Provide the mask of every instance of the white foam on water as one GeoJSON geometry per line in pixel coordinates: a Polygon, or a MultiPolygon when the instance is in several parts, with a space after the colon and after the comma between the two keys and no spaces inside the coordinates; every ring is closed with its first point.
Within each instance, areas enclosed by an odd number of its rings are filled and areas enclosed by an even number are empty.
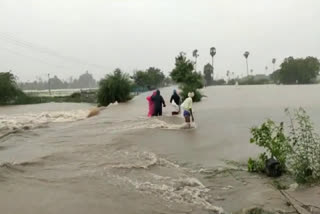
{"type": "MultiPolygon", "coordinates": [[[[145,118],[137,118],[132,120],[112,121],[112,126],[107,126],[104,131],[112,131],[117,132],[125,130],[127,131],[131,130],[142,129],[160,129],[179,130],[188,128],[185,123],[176,124],[174,123],[169,123],[156,118],[149,118],[143,117],[145,118]]],[[[192,122],[191,127],[192,128],[196,128],[196,124],[192,122]]]]}
{"type": "Polygon", "coordinates": [[[107,175],[110,176],[121,182],[128,184],[143,193],[150,194],[163,199],[166,201],[196,206],[219,213],[223,213],[223,209],[212,205],[209,201],[209,189],[202,184],[198,179],[188,176],[188,170],[164,158],[160,157],[153,153],[148,151],[117,151],[112,153],[112,155],[107,157],[112,163],[109,162],[104,168],[104,172],[109,172],[110,169],[129,170],[127,174],[126,172],[124,176],[122,171],[113,171],[107,175]],[[161,168],[173,169],[174,173],[166,173],[163,175],[158,173],[162,172],[161,168]],[[143,170],[143,172],[134,171],[131,170],[143,170]]]}
{"type": "Polygon", "coordinates": [[[147,169],[157,164],[158,163],[158,159],[155,154],[147,152],[138,153],[132,152],[123,153],[123,151],[121,155],[118,151],[119,154],[116,155],[117,159],[127,160],[125,161],[128,163],[120,163],[112,165],[112,168],[117,168],[132,169],[136,168],[147,169]],[[127,156],[124,158],[119,158],[122,156],[127,156]]]}
{"type": "Polygon", "coordinates": [[[106,165],[108,165],[112,168],[125,169],[148,169],[154,166],[160,166],[168,168],[180,168],[179,164],[174,163],[163,158],[158,157],[157,155],[151,152],[143,151],[144,152],[132,151],[128,152],[120,151],[118,151],[113,153],[112,155],[108,157],[112,161],[116,160],[118,162],[114,163],[110,163],[106,165]]]}
{"type": "MultiPolygon", "coordinates": [[[[147,128],[157,129],[158,128],[163,129],[176,130],[187,129],[189,128],[188,124],[184,123],[179,124],[169,123],[158,119],[154,119],[152,123],[151,122],[147,128]]],[[[191,128],[197,128],[196,124],[193,122],[190,127],[191,128]]]]}
{"type": "Polygon", "coordinates": [[[74,110],[72,111],[65,111],[47,112],[43,112],[38,114],[32,113],[25,114],[9,115],[0,115],[0,132],[7,132],[24,129],[31,129],[35,128],[40,127],[45,124],[51,123],[55,123],[68,122],[80,120],[86,118],[89,112],[89,110],[74,110]]]}
{"type": "Polygon", "coordinates": [[[204,186],[198,179],[191,177],[186,177],[177,178],[165,177],[158,175],[152,175],[152,179],[145,181],[133,180],[127,177],[122,177],[118,176],[118,179],[122,180],[122,181],[132,185],[138,190],[144,193],[154,195],[160,197],[165,200],[169,202],[173,202],[192,205],[197,206],[213,211],[217,213],[224,213],[223,208],[212,205],[209,201],[209,189],[204,186]]]}

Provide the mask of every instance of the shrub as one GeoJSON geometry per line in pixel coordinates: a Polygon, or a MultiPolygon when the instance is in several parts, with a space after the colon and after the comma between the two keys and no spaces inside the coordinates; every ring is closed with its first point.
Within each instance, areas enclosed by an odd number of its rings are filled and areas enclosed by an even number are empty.
{"type": "Polygon", "coordinates": [[[202,96],[204,96],[200,93],[201,92],[197,90],[193,87],[189,85],[181,85],[180,88],[181,90],[180,95],[182,99],[183,100],[187,98],[188,97],[188,93],[190,92],[194,92],[194,97],[191,99],[195,102],[197,102],[201,101],[202,96]]]}
{"type": "Polygon", "coordinates": [[[255,159],[249,158],[248,163],[248,171],[251,172],[264,172],[265,170],[265,165],[267,164],[265,164],[268,158],[267,159],[266,153],[263,153],[259,155],[258,159],[255,159]]]}
{"type": "Polygon", "coordinates": [[[286,162],[287,156],[291,149],[287,138],[284,133],[284,125],[282,122],[278,125],[273,121],[271,120],[267,120],[269,121],[263,123],[260,127],[256,127],[251,129],[252,137],[249,142],[265,148],[267,153],[264,155],[268,158],[266,159],[273,158],[279,162],[282,169],[285,170],[286,168],[286,162]]]}
{"type": "Polygon", "coordinates": [[[4,72],[6,73],[0,73],[0,103],[5,104],[9,104],[13,102],[17,99],[18,96],[23,95],[23,92],[17,87],[16,80],[13,74],[9,72],[4,72]]]}
{"type": "Polygon", "coordinates": [[[128,75],[123,73],[122,73],[120,69],[116,69],[113,74],[109,75],[108,75],[103,79],[99,82],[98,101],[99,105],[106,106],[114,102],[125,102],[131,99],[130,95],[131,83],[128,75]]]}
{"type": "Polygon", "coordinates": [[[195,102],[200,101],[202,96],[200,92],[197,90],[203,87],[203,80],[201,74],[198,73],[194,71],[194,69],[193,62],[187,59],[184,53],[179,53],[181,54],[176,57],[175,63],[175,67],[170,74],[171,77],[173,81],[177,82],[180,86],[182,99],[188,98],[187,97],[188,92],[194,92],[195,94],[194,98],[193,99],[195,102]]]}
{"type": "Polygon", "coordinates": [[[291,122],[290,127],[290,135],[289,140],[291,144],[293,149],[291,154],[290,154],[288,163],[291,172],[294,176],[297,182],[302,183],[311,182],[316,181],[320,179],[320,140],[319,135],[314,132],[314,128],[309,116],[307,115],[305,110],[301,108],[297,109],[299,110],[294,110],[293,116],[287,108],[286,112],[289,117],[291,122]]]}
{"type": "Polygon", "coordinates": [[[213,80],[212,85],[226,85],[226,81],[223,79],[219,79],[217,80],[213,80]]]}
{"type": "Polygon", "coordinates": [[[286,112],[290,120],[290,124],[289,127],[290,131],[286,136],[284,133],[283,123],[277,124],[270,120],[262,124],[260,127],[252,128],[251,132],[253,136],[250,141],[251,142],[265,148],[267,153],[261,154],[257,160],[250,158],[248,161],[248,171],[253,172],[265,172],[265,166],[264,164],[269,157],[274,158],[280,163],[280,167],[290,172],[298,183],[316,182],[320,180],[320,139],[319,135],[315,133],[312,122],[304,109],[300,108],[292,113],[286,108],[286,112]]]}

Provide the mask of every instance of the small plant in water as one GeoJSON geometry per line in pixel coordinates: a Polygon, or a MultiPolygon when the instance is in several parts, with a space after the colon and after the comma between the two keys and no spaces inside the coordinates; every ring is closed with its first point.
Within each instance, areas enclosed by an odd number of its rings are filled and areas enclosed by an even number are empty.
{"type": "Polygon", "coordinates": [[[265,172],[265,168],[266,162],[268,158],[266,155],[266,153],[262,153],[262,155],[261,153],[257,159],[255,159],[249,158],[248,163],[248,171],[251,172],[265,172]]]}
{"type": "Polygon", "coordinates": [[[280,163],[280,167],[283,172],[286,168],[286,161],[288,153],[292,150],[288,142],[288,140],[284,133],[284,125],[282,121],[278,126],[273,120],[268,120],[259,127],[255,127],[251,129],[252,138],[250,139],[250,143],[253,143],[266,149],[266,152],[259,156],[258,160],[253,160],[250,158],[248,162],[248,170],[252,172],[263,172],[265,169],[266,161],[271,158],[274,159],[280,163]]]}

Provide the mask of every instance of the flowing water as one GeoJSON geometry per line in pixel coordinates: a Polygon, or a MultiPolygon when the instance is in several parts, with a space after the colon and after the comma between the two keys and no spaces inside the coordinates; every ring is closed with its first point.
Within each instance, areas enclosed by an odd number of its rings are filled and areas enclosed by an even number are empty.
{"type": "MultiPolygon", "coordinates": [[[[230,212],[239,209],[247,202],[243,198],[220,200],[217,195],[223,190],[229,196],[238,194],[230,184],[234,181],[223,178],[214,182],[207,177],[208,172],[220,171],[231,166],[229,162],[245,163],[249,156],[255,156],[259,150],[256,146],[249,144],[250,127],[257,125],[267,118],[271,118],[277,121],[285,120],[284,108],[304,106],[317,126],[320,124],[320,103],[318,92],[320,88],[318,85],[304,86],[243,86],[209,87],[202,91],[207,96],[202,102],[194,104],[196,128],[188,130],[180,129],[183,119],[179,116],[172,117],[170,104],[164,111],[164,116],[160,118],[147,118],[147,93],[139,95],[128,103],[111,105],[94,117],[86,118],[92,106],[85,104],[49,104],[0,107],[0,213],[6,214],[17,213],[31,214],[62,213],[75,214],[90,213],[94,214],[107,213],[125,214],[130,213],[205,213],[230,212]],[[215,190],[212,185],[219,186],[220,192],[215,190]]],[[[167,103],[173,88],[164,88],[162,93],[167,103]]],[[[258,193],[247,200],[258,200],[262,194],[258,193]]],[[[242,180],[239,184],[246,185],[247,181],[242,180]]]]}

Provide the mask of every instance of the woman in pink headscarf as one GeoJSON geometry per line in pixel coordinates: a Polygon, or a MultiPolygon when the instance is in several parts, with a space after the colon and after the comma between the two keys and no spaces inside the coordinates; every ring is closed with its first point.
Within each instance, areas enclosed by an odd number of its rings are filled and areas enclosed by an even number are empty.
{"type": "Polygon", "coordinates": [[[147,99],[149,104],[149,108],[148,117],[152,117],[154,113],[154,103],[151,98],[152,96],[156,95],[156,91],[154,91],[152,95],[149,96],[145,99],[147,99]]]}

